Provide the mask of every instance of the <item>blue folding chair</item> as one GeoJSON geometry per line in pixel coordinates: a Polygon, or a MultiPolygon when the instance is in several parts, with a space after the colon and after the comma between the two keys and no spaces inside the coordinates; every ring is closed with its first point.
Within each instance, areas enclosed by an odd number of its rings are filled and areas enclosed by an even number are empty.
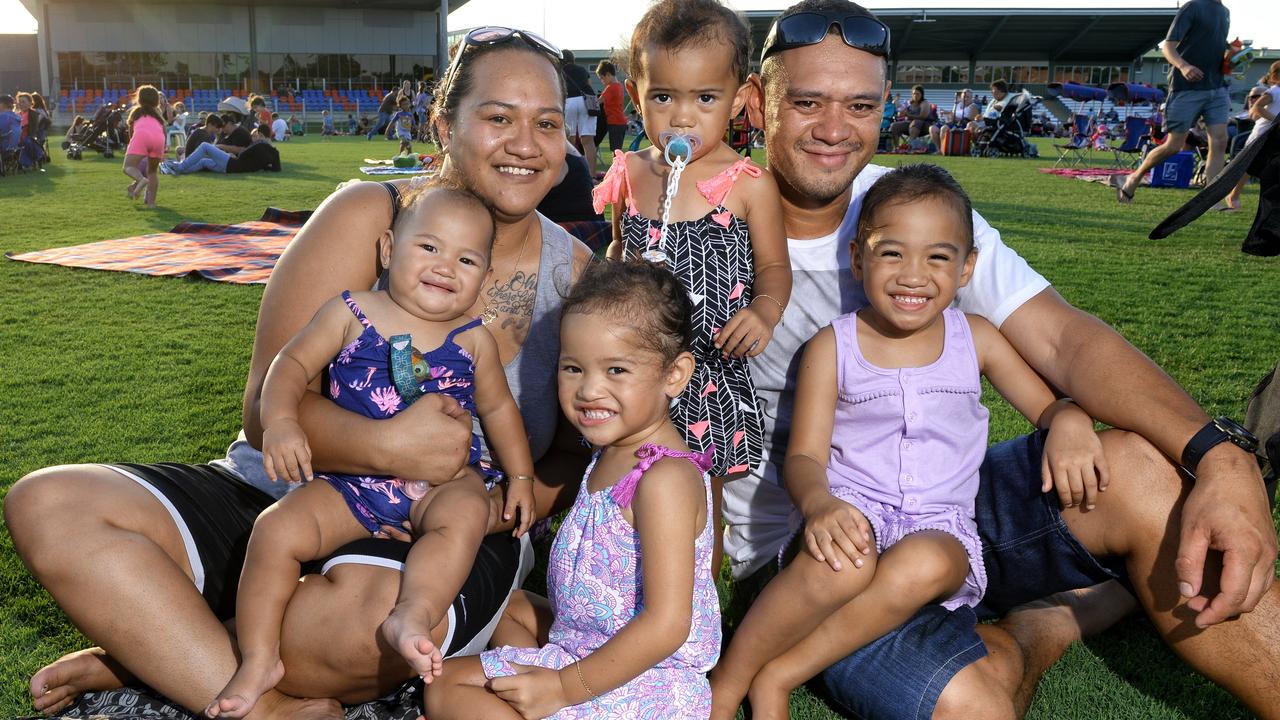
{"type": "Polygon", "coordinates": [[[1073,115],[1072,123],[1073,133],[1068,143],[1054,143],[1053,146],[1058,153],[1058,157],[1054,165],[1055,169],[1064,164],[1073,167],[1088,163],[1092,152],[1091,133],[1093,119],[1091,115],[1078,113],[1073,115]]]}
{"type": "Polygon", "coordinates": [[[1125,132],[1122,144],[1111,148],[1115,157],[1113,164],[1113,168],[1136,169],[1149,142],[1148,119],[1136,116],[1128,116],[1124,122],[1125,132]]]}

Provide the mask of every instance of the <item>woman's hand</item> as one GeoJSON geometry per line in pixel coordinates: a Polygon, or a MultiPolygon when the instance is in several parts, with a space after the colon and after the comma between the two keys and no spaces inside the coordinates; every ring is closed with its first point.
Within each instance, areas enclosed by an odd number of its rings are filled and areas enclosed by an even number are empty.
{"type": "Polygon", "coordinates": [[[725,357],[741,358],[758,356],[765,348],[772,338],[774,323],[770,323],[759,308],[748,305],[735,314],[716,336],[715,345],[725,357]]]}
{"type": "Polygon", "coordinates": [[[271,481],[278,481],[282,478],[289,482],[307,482],[312,480],[314,476],[310,463],[311,454],[305,433],[295,419],[280,419],[265,430],[263,436],[264,469],[271,481]]]}
{"type": "Polygon", "coordinates": [[[494,678],[488,682],[488,688],[506,702],[526,720],[537,720],[546,717],[571,704],[562,682],[560,672],[536,666],[528,666],[512,663],[511,666],[517,670],[517,675],[494,678]]]}
{"type": "Polygon", "coordinates": [[[862,568],[863,560],[858,556],[870,554],[872,534],[870,524],[858,509],[846,502],[828,494],[826,498],[818,502],[805,512],[805,537],[806,549],[815,560],[828,563],[834,571],[840,571],[843,567],[835,550],[836,546],[853,562],[855,567],[862,568]]]}
{"type": "Polygon", "coordinates": [[[377,422],[387,426],[390,451],[385,461],[388,474],[407,480],[424,480],[434,484],[450,481],[465,464],[469,453],[472,428],[472,415],[453,399],[444,394],[429,394],[422,397],[408,407],[390,418],[377,422]],[[424,476],[424,468],[431,469],[430,476],[424,476]]]}
{"type": "Polygon", "coordinates": [[[1063,509],[1083,504],[1086,509],[1094,509],[1098,491],[1105,490],[1109,482],[1109,470],[1091,417],[1073,403],[1066,402],[1051,421],[1042,459],[1042,492],[1048,492],[1056,487],[1063,509]]]}

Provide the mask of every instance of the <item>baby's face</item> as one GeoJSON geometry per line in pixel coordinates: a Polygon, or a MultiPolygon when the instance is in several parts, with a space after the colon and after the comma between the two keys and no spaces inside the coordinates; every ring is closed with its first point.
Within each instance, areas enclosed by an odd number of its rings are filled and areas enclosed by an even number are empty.
{"type": "Polygon", "coordinates": [[[425,320],[444,321],[479,312],[473,309],[489,271],[492,223],[487,211],[474,202],[462,202],[446,194],[433,192],[402,212],[393,232],[389,258],[384,258],[389,268],[390,293],[397,304],[416,316],[425,320]]]}

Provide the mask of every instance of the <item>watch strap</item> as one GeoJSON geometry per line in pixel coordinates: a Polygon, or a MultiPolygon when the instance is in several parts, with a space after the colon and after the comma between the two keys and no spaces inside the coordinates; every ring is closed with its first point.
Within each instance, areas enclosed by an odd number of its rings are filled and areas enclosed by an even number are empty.
{"type": "Polygon", "coordinates": [[[1181,465],[1194,476],[1200,461],[1209,450],[1221,443],[1230,439],[1228,434],[1219,427],[1212,419],[1194,435],[1184,448],[1181,459],[1181,465]]]}

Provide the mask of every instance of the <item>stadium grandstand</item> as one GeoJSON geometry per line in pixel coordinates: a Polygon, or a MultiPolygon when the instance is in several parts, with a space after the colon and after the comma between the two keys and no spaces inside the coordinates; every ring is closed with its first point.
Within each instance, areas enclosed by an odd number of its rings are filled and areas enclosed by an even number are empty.
{"type": "MultiPolygon", "coordinates": [[[[215,3],[196,3],[183,0],[20,0],[39,24],[36,47],[40,86],[52,91],[60,119],[93,112],[104,102],[120,102],[139,84],[152,83],[193,112],[213,110],[220,98],[254,92],[266,96],[273,109],[283,113],[367,113],[375,110],[383,92],[403,79],[431,79],[439,65],[444,25],[439,19],[450,11],[449,0],[227,0],[215,3]]],[[[454,8],[467,0],[453,0],[454,8]]]]}

